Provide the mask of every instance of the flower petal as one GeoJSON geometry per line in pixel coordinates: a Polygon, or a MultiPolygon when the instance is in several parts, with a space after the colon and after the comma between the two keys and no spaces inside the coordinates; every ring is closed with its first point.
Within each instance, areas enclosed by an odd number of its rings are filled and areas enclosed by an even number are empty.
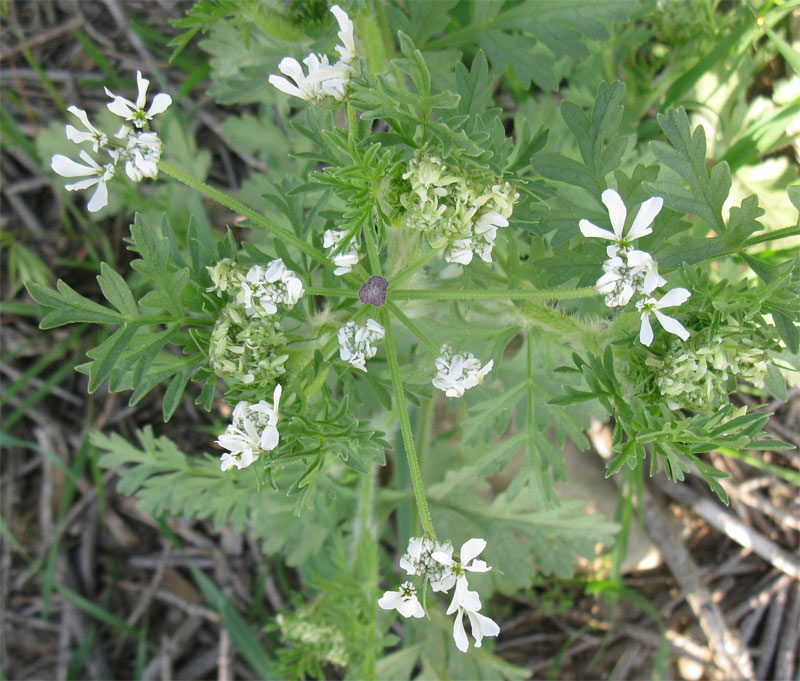
{"type": "Polygon", "coordinates": [[[382,609],[389,610],[395,609],[398,603],[401,599],[401,595],[400,592],[394,591],[386,591],[382,597],[378,600],[378,604],[382,609]]]}
{"type": "Polygon", "coordinates": [[[127,120],[132,119],[134,110],[126,99],[116,96],[112,101],[107,103],[107,108],[113,113],[127,120]]]}
{"type": "Polygon", "coordinates": [[[640,208],[628,233],[627,238],[630,241],[652,233],[651,225],[655,218],[659,213],[663,206],[663,198],[659,197],[652,197],[641,204],[640,208]]]}
{"type": "Polygon", "coordinates": [[[649,320],[649,316],[647,312],[643,311],[641,314],[641,325],[639,338],[641,343],[646,346],[650,346],[653,340],[653,331],[649,320]]]}
{"type": "Polygon", "coordinates": [[[591,238],[599,238],[611,240],[616,240],[617,238],[613,232],[600,228],[593,223],[585,219],[580,219],[579,226],[580,230],[584,237],[591,238]]]}
{"type": "Polygon", "coordinates": [[[165,111],[172,103],[172,98],[167,93],[158,93],[154,97],[150,107],[147,112],[147,117],[149,118],[165,111]]]}
{"type": "Polygon", "coordinates": [[[689,338],[690,334],[678,320],[668,315],[662,313],[656,309],[654,313],[664,329],[669,332],[680,337],[684,342],[689,338]]]}
{"type": "Polygon", "coordinates": [[[136,109],[143,110],[146,100],[147,91],[149,84],[149,80],[142,77],[141,71],[137,71],[137,90],[138,88],[136,103],[136,109]]]}
{"type": "Polygon", "coordinates": [[[625,205],[617,191],[613,189],[606,189],[601,196],[602,201],[608,209],[610,220],[617,240],[622,239],[627,212],[625,205]]]}
{"type": "Polygon", "coordinates": [[[61,154],[55,154],[51,160],[51,169],[62,177],[80,177],[95,174],[95,169],[91,167],[83,165],[61,154]]]}
{"type": "Polygon", "coordinates": [[[462,565],[467,565],[486,548],[487,543],[486,540],[479,538],[471,538],[462,545],[460,552],[460,561],[462,565]]]}
{"type": "Polygon", "coordinates": [[[691,295],[691,292],[684,288],[680,287],[671,290],[667,293],[657,302],[655,307],[658,309],[672,307],[683,304],[691,295]]]}
{"type": "Polygon", "coordinates": [[[97,189],[87,205],[87,209],[91,212],[96,212],[108,204],[108,192],[106,182],[99,181],[97,187],[97,189]]]}
{"type": "Polygon", "coordinates": [[[459,609],[454,622],[453,633],[454,640],[458,649],[465,653],[467,652],[469,645],[465,629],[463,623],[463,610],[459,609]]]}

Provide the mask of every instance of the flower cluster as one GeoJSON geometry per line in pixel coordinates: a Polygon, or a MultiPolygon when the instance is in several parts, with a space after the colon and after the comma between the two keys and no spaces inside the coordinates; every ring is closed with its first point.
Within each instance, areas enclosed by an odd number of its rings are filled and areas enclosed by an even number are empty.
{"type": "Polygon", "coordinates": [[[366,326],[362,326],[353,321],[349,321],[345,326],[340,328],[338,332],[339,352],[342,360],[363,371],[367,371],[365,364],[366,360],[375,356],[378,348],[373,344],[384,339],[385,331],[383,326],[373,319],[367,321],[366,326]]]}
{"type": "Polygon", "coordinates": [[[407,226],[425,234],[432,247],[444,246],[444,257],[447,262],[468,265],[475,255],[490,264],[498,228],[506,227],[519,195],[511,184],[494,177],[487,182],[479,182],[433,156],[423,153],[411,159],[403,176],[410,184],[410,191],[400,198],[407,212],[407,226]]]}
{"type": "Polygon", "coordinates": [[[213,371],[219,376],[227,376],[244,385],[269,385],[285,372],[284,363],[288,358],[288,354],[281,354],[275,350],[285,345],[286,339],[278,322],[274,318],[249,317],[241,306],[234,304],[229,304],[222,309],[212,331],[209,349],[209,363],[213,371]]]}
{"type": "Polygon", "coordinates": [[[700,412],[711,411],[725,404],[733,386],[732,379],[746,380],[761,388],[769,365],[769,355],[766,350],[754,347],[750,338],[733,335],[723,336],[717,335],[705,345],[694,349],[687,349],[681,346],[673,347],[663,359],[647,358],[647,364],[656,370],[656,386],[670,409],[676,410],[685,408],[700,412]]]}
{"type": "MultiPolygon", "coordinates": [[[[452,599],[445,614],[455,614],[453,634],[457,648],[464,653],[468,650],[469,644],[463,620],[465,614],[469,620],[475,647],[481,647],[484,636],[498,636],[500,629],[494,621],[478,612],[482,606],[479,593],[469,590],[466,572],[486,572],[492,569],[484,561],[475,559],[486,548],[486,540],[478,538],[471,538],[461,546],[458,562],[452,558],[453,546],[448,542],[444,544],[435,543],[427,538],[416,537],[410,539],[407,551],[399,563],[409,576],[415,576],[424,579],[423,589],[430,583],[433,591],[448,592],[455,586],[452,599]]],[[[426,614],[418,599],[416,589],[412,581],[402,583],[398,591],[386,591],[377,603],[384,610],[396,609],[402,616],[420,618],[426,614]]]]}
{"type": "Polygon", "coordinates": [[[445,344],[440,347],[440,356],[434,361],[437,372],[432,382],[435,387],[445,392],[448,397],[462,397],[465,391],[482,383],[485,376],[493,367],[493,359],[482,367],[480,361],[473,354],[463,352],[455,353],[449,345],[445,344]]]}
{"type": "Polygon", "coordinates": [[[580,231],[586,238],[600,238],[613,242],[607,248],[608,258],[603,265],[604,273],[596,283],[597,291],[604,294],[606,305],[610,307],[621,307],[626,305],[636,296],[636,306],[641,318],[640,341],[648,347],[654,338],[650,320],[650,313],[654,314],[665,330],[685,340],[689,337],[689,333],[678,320],[663,313],[661,309],[682,305],[692,294],[685,288],[674,288],[657,301],[651,294],[658,288],[666,284],[666,280],[658,274],[657,263],[649,253],[633,248],[633,242],[637,239],[652,233],[652,223],[663,207],[663,198],[654,196],[642,203],[636,216],[626,232],[625,228],[627,209],[619,194],[614,189],[606,189],[601,197],[607,209],[613,231],[601,228],[586,219],[579,220],[580,231]]]}
{"type": "Polygon", "coordinates": [[[216,443],[229,451],[221,456],[221,470],[225,471],[233,466],[239,469],[247,468],[263,453],[273,450],[279,442],[279,433],[277,428],[279,403],[283,387],[279,383],[274,390],[272,404],[263,400],[254,404],[243,401],[238,403],[234,409],[232,422],[218,439],[216,443]]]}
{"type": "Polygon", "coordinates": [[[112,140],[103,132],[92,125],[85,111],[71,105],[67,110],[78,119],[85,130],[81,130],[72,125],[66,125],[66,137],[76,144],[90,143],[93,153],[104,152],[110,160],[101,164],[85,150],[80,149],[79,156],[84,163],[79,163],[61,154],[54,155],[51,160],[51,169],[62,177],[85,178],[65,186],[68,191],[96,188],[87,206],[90,212],[98,211],[108,204],[108,193],[107,182],[115,176],[120,165],[124,166],[127,176],[134,182],[141,182],[144,177],[156,178],[163,145],[157,134],[144,129],[154,116],[165,111],[172,103],[171,97],[164,93],[156,93],[149,108],[145,109],[149,81],[137,72],[138,95],[135,102],[114,94],[106,88],[105,92],[113,100],[106,105],[111,112],[132,123],[133,127],[124,123],[112,140]]]}
{"type": "Polygon", "coordinates": [[[359,256],[353,237],[346,239],[349,231],[329,230],[324,231],[323,240],[323,247],[329,250],[334,264],[337,268],[333,271],[335,276],[340,276],[350,273],[353,267],[358,264],[359,256]]]}
{"type": "Polygon", "coordinates": [[[269,76],[269,82],[284,93],[320,104],[330,101],[339,102],[346,96],[349,82],[353,74],[352,62],[355,57],[355,49],[353,33],[353,22],[337,4],[330,8],[339,25],[338,38],[344,44],[335,46],[340,58],[335,64],[330,64],[327,56],[311,53],[303,61],[308,70],[308,75],[304,74],[302,66],[296,59],[289,57],[282,59],[278,66],[279,70],[292,80],[274,74],[269,76]]]}
{"type": "Polygon", "coordinates": [[[259,265],[252,266],[245,275],[237,295],[237,302],[243,304],[247,313],[256,316],[273,315],[277,313],[277,304],[281,303],[290,309],[304,294],[303,282],[290,270],[284,264],[280,258],[270,262],[266,268],[259,265]]]}

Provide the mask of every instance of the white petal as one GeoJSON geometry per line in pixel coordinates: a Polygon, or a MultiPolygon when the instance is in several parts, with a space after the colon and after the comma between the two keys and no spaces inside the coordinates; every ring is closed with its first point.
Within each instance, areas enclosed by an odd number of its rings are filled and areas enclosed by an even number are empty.
{"type": "Polygon", "coordinates": [[[453,634],[454,640],[458,649],[466,654],[469,645],[468,640],[463,623],[463,610],[460,608],[454,622],[453,634]]]}
{"type": "Polygon", "coordinates": [[[149,80],[143,78],[141,72],[137,70],[137,86],[138,90],[136,102],[136,109],[143,110],[146,100],[147,91],[149,84],[149,80]]]}
{"type": "Polygon", "coordinates": [[[107,108],[113,113],[128,120],[132,119],[133,115],[133,109],[127,100],[116,95],[113,100],[107,104],[107,108]]]}
{"type": "Polygon", "coordinates": [[[673,289],[667,293],[657,302],[655,307],[658,309],[672,307],[683,304],[690,296],[692,293],[683,287],[673,289]]]}
{"type": "Polygon", "coordinates": [[[486,540],[479,538],[471,538],[462,545],[460,552],[460,561],[462,565],[467,565],[484,550],[487,544],[486,540]]]}
{"type": "Polygon", "coordinates": [[[684,342],[688,339],[690,335],[683,325],[676,319],[668,315],[662,313],[656,309],[654,311],[657,318],[665,330],[680,337],[684,342]]]}
{"type": "Polygon", "coordinates": [[[273,405],[272,405],[276,415],[276,422],[277,420],[277,414],[282,393],[282,386],[277,383],[273,393],[273,405]]]}
{"type": "Polygon", "coordinates": [[[147,117],[150,118],[165,111],[172,103],[172,98],[167,93],[158,93],[154,97],[150,107],[147,112],[147,117]]]}
{"type": "Polygon", "coordinates": [[[99,177],[92,177],[69,184],[65,185],[65,188],[69,191],[75,191],[87,189],[97,184],[101,181],[99,177]]]}
{"type": "Polygon", "coordinates": [[[453,559],[446,553],[439,551],[433,552],[431,557],[435,560],[443,565],[448,566],[452,566],[454,563],[453,559]]]}
{"type": "Polygon", "coordinates": [[[473,611],[467,610],[467,614],[470,621],[473,636],[475,640],[475,648],[481,647],[483,636],[497,636],[500,630],[498,625],[492,619],[473,611]]]}
{"type": "Polygon", "coordinates": [[[91,212],[96,212],[108,204],[108,192],[106,183],[102,181],[98,183],[97,189],[88,204],[87,209],[91,212]]]}
{"type": "Polygon", "coordinates": [[[647,312],[643,311],[641,314],[641,325],[639,338],[641,343],[646,346],[650,346],[653,339],[653,331],[649,320],[649,316],[647,312]]]}
{"type": "Polygon", "coordinates": [[[298,97],[304,99],[308,99],[301,90],[291,83],[284,77],[275,75],[269,75],[269,83],[283,92],[289,95],[298,97]]]}
{"type": "Polygon", "coordinates": [[[486,572],[491,570],[492,568],[486,564],[483,560],[473,560],[469,565],[465,565],[463,569],[473,572],[486,572]]]}
{"type": "Polygon", "coordinates": [[[52,157],[51,162],[51,167],[54,172],[64,177],[80,177],[95,174],[95,169],[78,163],[63,155],[57,154],[52,157]]]}
{"type": "Polygon", "coordinates": [[[274,425],[268,425],[263,431],[259,440],[259,444],[260,448],[266,451],[270,451],[276,447],[279,441],[279,433],[277,429],[274,425]]]}
{"type": "Polygon", "coordinates": [[[579,223],[580,232],[587,238],[600,238],[612,240],[617,240],[615,234],[607,230],[601,228],[595,225],[591,222],[583,218],[579,223]]]}
{"type": "Polygon", "coordinates": [[[663,198],[659,197],[653,197],[643,202],[627,235],[627,240],[633,240],[652,233],[652,229],[650,226],[663,207],[663,198]]]}
{"type": "Polygon", "coordinates": [[[92,141],[94,138],[94,134],[90,132],[83,132],[71,125],[66,125],[66,137],[71,141],[78,144],[88,141],[92,141]]]}
{"type": "Polygon", "coordinates": [[[386,591],[381,599],[379,599],[378,604],[382,609],[389,610],[395,609],[397,605],[401,598],[400,592],[394,591],[386,591]]]}
{"type": "Polygon", "coordinates": [[[614,189],[607,189],[602,193],[601,198],[608,210],[611,223],[618,241],[622,236],[627,212],[625,205],[620,196],[614,189]]]}

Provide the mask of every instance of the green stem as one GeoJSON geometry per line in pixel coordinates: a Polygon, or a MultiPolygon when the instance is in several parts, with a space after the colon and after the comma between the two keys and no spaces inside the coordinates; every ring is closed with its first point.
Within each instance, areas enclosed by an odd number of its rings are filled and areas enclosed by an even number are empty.
{"type": "Polygon", "coordinates": [[[358,298],[358,291],[351,289],[328,288],[320,287],[309,287],[305,289],[305,293],[309,295],[316,295],[330,297],[358,298]]]}
{"type": "Polygon", "coordinates": [[[393,300],[481,300],[563,300],[590,297],[598,294],[594,287],[588,287],[569,289],[541,290],[527,289],[490,289],[486,290],[452,289],[393,290],[390,286],[389,293],[393,300]]]}
{"type": "Polygon", "coordinates": [[[439,352],[439,348],[422,333],[417,325],[393,303],[389,301],[386,305],[393,315],[410,331],[420,339],[433,354],[438,356],[439,352]]]}
{"type": "Polygon", "coordinates": [[[581,350],[588,350],[596,354],[601,354],[599,341],[593,329],[562,313],[555,309],[532,302],[525,302],[522,312],[526,320],[542,329],[555,334],[562,339],[564,343],[581,350]]]}
{"type": "Polygon", "coordinates": [[[767,232],[752,237],[746,240],[739,250],[750,246],[769,241],[781,239],[786,237],[800,235],[800,227],[792,226],[776,230],[767,232]]]}
{"type": "Polygon", "coordinates": [[[327,256],[321,251],[315,248],[289,230],[279,225],[265,216],[261,215],[238,200],[228,194],[194,178],[168,163],[161,161],[159,165],[159,170],[234,211],[250,220],[256,225],[270,232],[278,239],[293,246],[316,261],[331,268],[335,267],[327,256]]]}
{"type": "Polygon", "coordinates": [[[381,311],[381,318],[385,331],[385,340],[387,359],[394,392],[396,410],[400,421],[401,431],[409,467],[416,504],[423,530],[428,537],[435,541],[436,536],[429,510],[413,437],[399,364],[391,327],[391,321],[388,310],[384,307],[381,311]]]}
{"type": "Polygon", "coordinates": [[[380,276],[382,271],[381,268],[380,259],[372,221],[366,219],[363,228],[370,266],[371,274],[374,275],[380,276]]]}

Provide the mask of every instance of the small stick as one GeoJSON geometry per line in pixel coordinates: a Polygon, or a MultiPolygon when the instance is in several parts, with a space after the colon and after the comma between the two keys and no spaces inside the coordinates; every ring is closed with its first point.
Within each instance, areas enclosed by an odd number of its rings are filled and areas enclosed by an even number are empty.
{"type": "Polygon", "coordinates": [[[63,33],[69,32],[83,24],[83,18],[76,17],[60,25],[52,28],[37,35],[33,36],[25,41],[20,43],[0,52],[0,61],[6,61],[20,52],[42,44],[48,43],[63,33]]]}
{"type": "Polygon", "coordinates": [[[746,525],[733,515],[725,511],[709,499],[701,497],[685,485],[669,483],[654,477],[654,481],[659,489],[683,505],[691,508],[711,525],[742,546],[748,548],[780,570],[796,579],[800,579],[800,561],[776,545],[766,537],[746,525]]]}
{"type": "Polygon", "coordinates": [[[230,641],[227,629],[221,626],[220,631],[219,642],[220,640],[217,666],[218,668],[218,681],[230,681],[232,678],[230,651],[230,641]]]}
{"type": "Polygon", "coordinates": [[[791,601],[785,619],[775,660],[774,679],[792,679],[795,673],[794,664],[794,659],[800,639],[800,585],[795,583],[792,590],[791,601]]]}
{"type": "Polygon", "coordinates": [[[786,607],[788,593],[788,589],[782,589],[771,600],[768,606],[765,626],[761,638],[759,663],[756,668],[756,674],[758,678],[767,678],[767,674],[772,663],[778,644],[778,631],[781,625],[786,607]]]}

